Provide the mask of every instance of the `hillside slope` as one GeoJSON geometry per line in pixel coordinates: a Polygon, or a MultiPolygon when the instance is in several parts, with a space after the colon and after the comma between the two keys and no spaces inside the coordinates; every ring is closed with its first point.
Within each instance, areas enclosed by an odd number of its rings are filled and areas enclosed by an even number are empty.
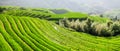
{"type": "Polygon", "coordinates": [[[1,41],[0,44],[0,51],[68,51],[72,50],[73,51],[73,50],[78,51],[118,51],[120,50],[120,46],[118,45],[120,45],[119,40],[120,38],[108,39],[105,38],[92,36],[87,34],[83,33],[80,32],[80,33],[72,31],[70,31],[55,24],[55,23],[47,21],[48,20],[42,20],[37,18],[23,17],[16,16],[4,15],[0,15],[0,38],[1,36],[0,41],[1,41]]]}
{"type": "MultiPolygon", "coordinates": [[[[0,36],[2,37],[1,40],[0,47],[0,51],[2,50],[3,51],[7,51],[5,50],[9,51],[13,51],[11,50],[16,51],[34,51],[32,50],[39,51],[52,51],[50,50],[55,51],[62,50],[60,51],[68,50],[67,48],[53,42],[47,39],[44,35],[45,34],[40,31],[39,30],[35,24],[30,21],[32,21],[31,19],[33,18],[29,18],[23,17],[25,18],[20,17],[22,18],[16,17],[5,15],[0,15],[0,36]]],[[[35,20],[37,19],[32,19],[35,20]]]]}

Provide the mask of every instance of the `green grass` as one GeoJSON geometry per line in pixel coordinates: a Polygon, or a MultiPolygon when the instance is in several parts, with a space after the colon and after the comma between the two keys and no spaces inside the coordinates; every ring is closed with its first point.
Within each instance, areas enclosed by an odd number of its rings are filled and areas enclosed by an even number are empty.
{"type": "Polygon", "coordinates": [[[111,21],[109,18],[102,18],[98,16],[89,16],[88,18],[97,22],[104,23],[111,21]]]}
{"type": "Polygon", "coordinates": [[[26,17],[30,16],[29,17],[42,18],[47,18],[51,17],[51,15],[50,17],[51,13],[47,13],[35,11],[29,10],[23,10],[18,9],[14,10],[9,10],[2,13],[3,14],[11,15],[16,16],[28,16],[26,17]]]}
{"type": "Polygon", "coordinates": [[[67,12],[69,13],[61,14],[54,14],[53,13],[52,18],[84,18],[88,16],[88,15],[83,13],[77,12],[67,12]]]}
{"type": "Polygon", "coordinates": [[[77,19],[82,19],[87,18],[92,20],[96,22],[105,23],[111,21],[109,18],[103,18],[105,17],[101,18],[100,16],[89,16],[88,14],[77,12],[68,12],[70,13],[60,14],[50,14],[53,16],[49,17],[54,20],[63,19],[64,18],[77,19]]]}
{"type": "Polygon", "coordinates": [[[0,32],[0,42],[1,40],[0,45],[1,45],[0,48],[1,51],[12,51],[12,49],[8,43],[4,38],[2,34],[0,32]]]}

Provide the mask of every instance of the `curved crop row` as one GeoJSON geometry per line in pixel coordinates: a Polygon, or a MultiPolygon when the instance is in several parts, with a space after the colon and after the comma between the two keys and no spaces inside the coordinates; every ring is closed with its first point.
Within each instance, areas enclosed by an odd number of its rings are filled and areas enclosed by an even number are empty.
{"type": "MultiPolygon", "coordinates": [[[[35,33],[36,31],[35,32],[31,31],[31,30],[28,25],[29,25],[29,22],[28,21],[24,21],[24,19],[30,19],[28,18],[24,18],[14,17],[6,15],[0,15],[0,21],[1,19],[0,26],[0,31],[2,36],[3,34],[3,37],[6,37],[1,39],[5,41],[2,41],[1,43],[5,42],[4,43],[3,45],[0,45],[1,46],[5,46],[4,44],[7,44],[6,45],[6,49],[5,49],[1,47],[3,49],[0,49],[0,50],[4,49],[4,51],[7,49],[8,51],[13,51],[11,50],[18,51],[34,51],[32,50],[39,51],[53,51],[64,50],[68,50],[68,48],[62,46],[50,41],[49,39],[46,39],[46,36],[45,38],[43,34],[41,37],[41,33],[35,33]]],[[[33,29],[35,29],[34,27],[33,29]]]]}
{"type": "Polygon", "coordinates": [[[50,12],[49,14],[47,13],[35,11],[29,10],[21,10],[18,9],[14,10],[9,10],[3,13],[5,14],[17,16],[26,16],[38,18],[47,18],[51,17],[50,12]]]}

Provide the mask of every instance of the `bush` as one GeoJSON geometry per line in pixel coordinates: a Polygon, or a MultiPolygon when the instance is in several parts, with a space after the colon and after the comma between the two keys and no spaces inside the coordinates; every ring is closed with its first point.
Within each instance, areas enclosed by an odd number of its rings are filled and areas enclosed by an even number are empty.
{"type": "Polygon", "coordinates": [[[93,23],[91,26],[92,30],[92,34],[99,36],[112,36],[114,33],[112,29],[113,28],[108,27],[106,23],[101,24],[99,23],[93,23]]]}
{"type": "Polygon", "coordinates": [[[71,27],[69,28],[73,28],[74,30],[74,27],[75,23],[74,25],[75,22],[73,18],[72,21],[71,21],[69,26],[71,27]]]}
{"type": "Polygon", "coordinates": [[[88,32],[88,26],[86,22],[87,21],[84,21],[80,22],[80,26],[79,24],[80,28],[80,31],[84,32],[88,32]]]}
{"type": "Polygon", "coordinates": [[[114,35],[116,35],[120,34],[120,23],[118,22],[114,22],[112,26],[112,30],[114,31],[114,35]]]}
{"type": "Polygon", "coordinates": [[[59,25],[65,27],[70,27],[70,21],[66,18],[59,20],[59,25]]]}
{"type": "Polygon", "coordinates": [[[63,19],[59,21],[59,25],[62,26],[66,27],[71,28],[77,31],[82,32],[88,33],[93,35],[100,36],[104,36],[108,37],[109,36],[118,35],[120,32],[120,22],[119,21],[113,22],[101,23],[95,22],[89,19],[81,21],[78,19],[76,20],[72,19],[72,21],[71,21],[66,18],[64,19],[63,19]]]}

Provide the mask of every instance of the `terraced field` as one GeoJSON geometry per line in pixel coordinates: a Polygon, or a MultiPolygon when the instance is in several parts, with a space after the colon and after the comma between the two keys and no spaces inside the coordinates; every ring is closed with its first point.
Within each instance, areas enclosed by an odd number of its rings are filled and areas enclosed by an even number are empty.
{"type": "Polygon", "coordinates": [[[120,50],[120,46],[118,45],[120,45],[119,40],[120,38],[108,39],[105,38],[92,36],[84,33],[81,33],[70,31],[59,26],[52,22],[50,22],[48,21],[35,18],[25,17],[20,17],[5,15],[0,15],[0,38],[1,36],[0,41],[1,39],[0,46],[0,51],[34,51],[32,50],[37,51],[71,51],[69,50],[74,51],[72,50],[79,51],[118,51],[120,50]]]}
{"type": "Polygon", "coordinates": [[[6,49],[6,50],[10,50],[11,51],[11,50],[20,51],[24,50],[25,51],[33,51],[31,50],[40,51],[42,50],[45,51],[55,50],[53,51],[62,50],[67,50],[67,48],[53,42],[52,42],[45,37],[43,33],[42,35],[42,32],[38,30],[39,29],[35,26],[36,25],[32,23],[30,19],[32,18],[21,18],[13,17],[13,18],[9,16],[6,16],[0,15],[0,31],[2,38],[3,36],[3,41],[1,42],[5,42],[8,46],[5,46],[5,47],[3,45],[5,44],[3,43],[1,43],[2,48],[1,46],[1,50],[0,48],[1,51],[2,49],[6,47],[6,49]],[[30,24],[31,23],[33,24],[30,24]]]}
{"type": "MultiPolygon", "coordinates": [[[[41,15],[41,13],[33,12],[30,14],[26,14],[31,12],[23,11],[16,11],[14,12],[5,12],[1,14],[0,15],[0,51],[120,51],[120,37],[118,36],[114,37],[110,37],[104,38],[106,37],[101,37],[95,36],[81,32],[72,31],[67,29],[68,28],[62,27],[56,24],[52,21],[49,21],[44,19],[40,19],[35,15],[41,15]],[[36,16],[36,18],[32,18],[35,16],[36,16]],[[25,14],[20,14],[23,13],[25,14]],[[33,16],[30,16],[31,15],[33,16]]],[[[105,22],[110,21],[110,20],[106,18],[94,17],[89,17],[89,18],[98,22],[105,22]],[[99,18],[101,19],[96,19],[99,18]]]]}

